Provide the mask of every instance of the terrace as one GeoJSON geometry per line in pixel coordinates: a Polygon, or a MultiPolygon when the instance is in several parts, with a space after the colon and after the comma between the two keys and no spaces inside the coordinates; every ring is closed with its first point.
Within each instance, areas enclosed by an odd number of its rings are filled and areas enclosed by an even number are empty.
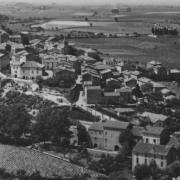
{"type": "Polygon", "coordinates": [[[42,177],[47,178],[55,178],[59,177],[66,178],[70,178],[76,175],[78,175],[89,174],[92,179],[96,179],[101,175],[97,173],[71,163],[53,155],[46,153],[45,153],[32,149],[25,148],[6,145],[0,145],[0,162],[1,160],[0,168],[6,169],[5,170],[9,173],[13,173],[11,174],[17,173],[18,170],[22,170],[26,172],[28,174],[26,175],[31,175],[36,172],[39,172],[42,177]]]}

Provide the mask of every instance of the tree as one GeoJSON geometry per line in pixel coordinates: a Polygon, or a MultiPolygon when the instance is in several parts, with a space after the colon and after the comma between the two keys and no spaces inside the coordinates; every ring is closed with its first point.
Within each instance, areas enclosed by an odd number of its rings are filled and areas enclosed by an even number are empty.
{"type": "Polygon", "coordinates": [[[70,124],[70,123],[67,117],[68,113],[66,110],[64,110],[56,108],[47,108],[49,109],[44,109],[43,111],[39,113],[36,119],[37,123],[34,125],[33,130],[33,135],[40,141],[46,141],[51,140],[56,143],[59,144],[61,144],[68,141],[72,134],[69,130],[70,124]]]}
{"type": "Polygon", "coordinates": [[[11,137],[19,138],[24,134],[28,132],[29,128],[30,121],[30,117],[25,109],[25,107],[24,106],[20,104],[16,104],[16,106],[12,105],[8,106],[1,106],[0,109],[0,122],[1,132],[11,137]]]}
{"type": "Polygon", "coordinates": [[[132,152],[132,149],[135,144],[135,139],[131,131],[132,127],[131,124],[125,131],[120,134],[119,140],[120,144],[124,145],[123,146],[123,151],[126,153],[124,154],[128,154],[132,152]]]}
{"type": "Polygon", "coordinates": [[[90,169],[96,170],[97,171],[108,175],[113,172],[116,171],[120,171],[131,167],[131,163],[127,157],[122,154],[118,154],[117,157],[112,157],[108,155],[107,156],[103,155],[102,155],[100,160],[98,161],[91,161],[89,164],[90,169]]]}
{"type": "Polygon", "coordinates": [[[83,125],[79,124],[77,127],[77,133],[78,139],[78,143],[81,145],[86,144],[89,148],[91,146],[91,142],[89,134],[86,129],[83,125]]]}
{"type": "Polygon", "coordinates": [[[148,178],[150,175],[150,169],[147,165],[143,164],[145,165],[139,165],[135,167],[135,169],[134,174],[137,180],[143,180],[144,178],[148,178]]]}
{"type": "Polygon", "coordinates": [[[133,89],[132,93],[138,98],[142,97],[143,96],[139,86],[138,83],[134,89],[133,89]]]}

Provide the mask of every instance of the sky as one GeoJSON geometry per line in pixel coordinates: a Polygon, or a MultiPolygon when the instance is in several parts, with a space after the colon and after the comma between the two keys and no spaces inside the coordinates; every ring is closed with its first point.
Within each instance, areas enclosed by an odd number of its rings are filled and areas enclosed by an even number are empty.
{"type": "Polygon", "coordinates": [[[76,5],[85,5],[92,4],[90,5],[101,4],[116,4],[119,3],[126,4],[130,5],[128,4],[136,5],[134,4],[141,5],[147,5],[145,4],[152,5],[180,5],[180,0],[0,0],[0,2],[16,2],[39,3],[47,4],[52,3],[54,2],[59,4],[76,5]]]}

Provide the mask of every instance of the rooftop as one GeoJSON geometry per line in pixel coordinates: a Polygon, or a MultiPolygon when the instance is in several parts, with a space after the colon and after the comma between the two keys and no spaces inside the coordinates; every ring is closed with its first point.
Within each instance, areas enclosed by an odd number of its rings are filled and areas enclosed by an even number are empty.
{"type": "Polygon", "coordinates": [[[118,121],[107,121],[105,122],[100,122],[94,123],[91,127],[90,125],[89,130],[93,130],[102,131],[105,129],[121,130],[125,130],[128,126],[129,124],[128,122],[118,121]]]}
{"type": "Polygon", "coordinates": [[[22,68],[42,68],[45,67],[41,64],[34,61],[26,61],[26,62],[22,64],[22,68]]]}
{"type": "Polygon", "coordinates": [[[9,38],[21,38],[21,35],[10,35],[9,38]]]}
{"type": "Polygon", "coordinates": [[[115,92],[121,93],[122,92],[132,92],[131,88],[127,87],[123,87],[119,89],[115,89],[115,92]]]}
{"type": "Polygon", "coordinates": [[[70,72],[75,73],[75,69],[71,68],[72,67],[64,64],[64,66],[59,66],[55,68],[56,70],[56,72],[69,71],[70,72]]]}
{"type": "Polygon", "coordinates": [[[154,65],[161,65],[162,63],[158,61],[157,61],[153,60],[155,61],[150,61],[149,64],[154,65]]]}
{"type": "Polygon", "coordinates": [[[159,145],[144,143],[141,142],[137,143],[133,150],[133,153],[148,154],[155,155],[153,154],[157,155],[160,155],[167,156],[172,147],[171,146],[159,145]]]}
{"type": "Polygon", "coordinates": [[[100,70],[100,74],[104,74],[109,73],[112,71],[110,69],[106,69],[101,71],[100,70]]]}
{"type": "Polygon", "coordinates": [[[162,114],[157,114],[149,112],[145,112],[143,113],[139,116],[149,118],[152,123],[155,123],[160,120],[160,121],[164,121],[169,117],[162,114]]]}
{"type": "Polygon", "coordinates": [[[130,122],[118,121],[106,121],[103,125],[104,128],[111,129],[120,129],[120,130],[124,129],[124,130],[128,127],[129,123],[130,122]]]}
{"type": "Polygon", "coordinates": [[[180,73],[180,70],[176,69],[172,69],[171,68],[170,73],[180,73]]]}
{"type": "Polygon", "coordinates": [[[119,97],[121,95],[119,93],[115,92],[104,92],[104,96],[107,96],[105,97],[109,96],[110,97],[115,96],[119,97]]]}
{"type": "Polygon", "coordinates": [[[164,129],[165,128],[160,127],[148,126],[144,129],[143,134],[148,135],[160,136],[164,129]]]}
{"type": "Polygon", "coordinates": [[[163,94],[167,94],[171,92],[169,89],[165,88],[161,90],[162,95],[163,94]]]}
{"type": "Polygon", "coordinates": [[[140,77],[142,78],[137,79],[142,82],[147,83],[151,82],[151,79],[144,77],[140,77]]]}
{"type": "Polygon", "coordinates": [[[115,108],[114,110],[119,113],[129,113],[136,112],[134,109],[130,108],[115,108]]]}
{"type": "Polygon", "coordinates": [[[3,57],[5,55],[2,53],[0,53],[0,57],[3,57]]]}
{"type": "Polygon", "coordinates": [[[101,90],[101,87],[99,86],[88,86],[87,89],[94,90],[101,90]]]}
{"type": "Polygon", "coordinates": [[[90,126],[88,130],[102,131],[104,130],[103,125],[103,123],[101,122],[97,122],[95,123],[94,123],[90,126]]]}

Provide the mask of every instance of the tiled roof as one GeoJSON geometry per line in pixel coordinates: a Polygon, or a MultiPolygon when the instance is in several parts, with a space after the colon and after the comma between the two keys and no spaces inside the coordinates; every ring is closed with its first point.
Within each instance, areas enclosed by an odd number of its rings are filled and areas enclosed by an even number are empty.
{"type": "Polygon", "coordinates": [[[110,96],[108,97],[114,96],[119,97],[121,95],[119,93],[115,92],[104,92],[104,96],[106,97],[110,96]]]}
{"type": "Polygon", "coordinates": [[[161,90],[162,95],[163,94],[167,94],[171,92],[169,89],[165,88],[161,90]]]}
{"type": "Polygon", "coordinates": [[[171,137],[167,145],[169,146],[173,146],[178,149],[180,146],[180,139],[176,137],[171,137]]]}
{"type": "Polygon", "coordinates": [[[0,53],[0,57],[3,57],[5,55],[2,53],[0,53]]]}
{"type": "Polygon", "coordinates": [[[16,53],[18,55],[28,55],[29,53],[25,50],[23,50],[16,53]]]}
{"type": "Polygon", "coordinates": [[[132,81],[136,81],[136,79],[134,78],[129,78],[124,80],[126,83],[132,81]]]}
{"type": "Polygon", "coordinates": [[[93,124],[89,129],[90,130],[94,130],[103,131],[105,129],[122,130],[124,130],[128,127],[129,123],[128,122],[118,121],[108,121],[104,122],[98,122],[93,124]]]}
{"type": "Polygon", "coordinates": [[[113,78],[108,78],[110,79],[106,79],[106,82],[112,82],[110,81],[118,82],[118,80],[113,78]]]}
{"type": "Polygon", "coordinates": [[[95,69],[100,70],[113,69],[114,69],[114,68],[107,65],[101,64],[102,65],[98,65],[94,66],[95,69]]]}
{"type": "Polygon", "coordinates": [[[154,65],[161,65],[162,63],[158,61],[154,61],[156,60],[148,62],[149,64],[154,65]]]}
{"type": "Polygon", "coordinates": [[[170,73],[178,73],[179,75],[180,71],[180,70],[176,69],[172,69],[171,68],[170,73]]]}
{"type": "Polygon", "coordinates": [[[45,67],[41,64],[34,61],[26,61],[23,65],[22,63],[22,68],[42,68],[45,67]]]}
{"type": "Polygon", "coordinates": [[[90,90],[88,89],[95,90],[101,90],[101,87],[99,86],[88,86],[87,89],[90,90]]]}
{"type": "Polygon", "coordinates": [[[98,122],[93,124],[89,127],[88,131],[89,130],[101,131],[105,130],[103,128],[103,123],[102,122],[98,122]]]}
{"type": "Polygon", "coordinates": [[[75,73],[75,69],[71,68],[71,66],[65,66],[67,65],[63,66],[59,66],[55,68],[56,70],[56,72],[67,71],[74,73],[75,73]]]}
{"type": "Polygon", "coordinates": [[[128,127],[129,123],[130,122],[116,121],[105,121],[107,122],[103,123],[103,127],[105,128],[112,129],[120,129],[120,130],[124,129],[124,130],[128,127]]]}
{"type": "Polygon", "coordinates": [[[126,113],[131,112],[135,112],[135,110],[131,108],[115,108],[114,110],[119,113],[126,113]]]}
{"type": "Polygon", "coordinates": [[[122,92],[132,92],[131,88],[127,87],[123,87],[119,89],[115,89],[115,92],[121,93],[122,92]]]}
{"type": "Polygon", "coordinates": [[[142,82],[147,83],[151,82],[151,79],[144,77],[140,77],[142,78],[137,79],[142,82]]]}
{"type": "Polygon", "coordinates": [[[133,150],[133,153],[146,154],[157,155],[161,155],[165,156],[168,155],[168,154],[172,147],[171,146],[159,145],[144,143],[141,142],[137,143],[133,150]]]}
{"type": "Polygon", "coordinates": [[[106,69],[101,71],[100,70],[100,74],[104,74],[109,73],[112,71],[110,69],[106,69]]]}
{"type": "Polygon", "coordinates": [[[147,126],[143,132],[143,134],[148,135],[160,136],[164,129],[164,128],[161,127],[147,126]]]}
{"type": "Polygon", "coordinates": [[[80,56],[79,59],[86,61],[95,61],[97,60],[93,58],[88,56],[80,56]]]}
{"type": "Polygon", "coordinates": [[[133,71],[130,73],[136,76],[143,74],[141,72],[136,70],[137,71],[133,71]]]}
{"type": "Polygon", "coordinates": [[[168,117],[162,114],[157,114],[149,112],[145,112],[143,113],[139,116],[144,117],[145,117],[149,118],[152,123],[155,123],[160,120],[161,121],[165,121],[168,117]]]}

